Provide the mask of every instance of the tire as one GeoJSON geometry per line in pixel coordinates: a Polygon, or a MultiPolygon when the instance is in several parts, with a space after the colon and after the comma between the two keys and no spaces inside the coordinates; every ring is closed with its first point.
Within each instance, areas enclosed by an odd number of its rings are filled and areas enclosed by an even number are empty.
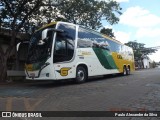
{"type": "Polygon", "coordinates": [[[123,75],[124,76],[128,75],[128,71],[126,67],[124,65],[123,70],[122,76],[123,75]]]}
{"type": "Polygon", "coordinates": [[[78,83],[84,83],[87,79],[88,78],[86,69],[84,67],[80,66],[78,68],[77,66],[76,75],[75,82],[78,83]]]}
{"type": "Polygon", "coordinates": [[[130,68],[128,66],[127,71],[127,75],[130,75],[130,68]]]}

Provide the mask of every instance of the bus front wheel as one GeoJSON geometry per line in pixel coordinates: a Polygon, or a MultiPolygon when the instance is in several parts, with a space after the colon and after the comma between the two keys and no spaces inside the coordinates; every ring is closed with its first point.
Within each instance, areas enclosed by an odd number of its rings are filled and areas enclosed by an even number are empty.
{"type": "Polygon", "coordinates": [[[86,81],[87,79],[87,72],[85,68],[81,66],[78,66],[76,72],[76,79],[75,77],[76,83],[82,83],[86,81]]]}

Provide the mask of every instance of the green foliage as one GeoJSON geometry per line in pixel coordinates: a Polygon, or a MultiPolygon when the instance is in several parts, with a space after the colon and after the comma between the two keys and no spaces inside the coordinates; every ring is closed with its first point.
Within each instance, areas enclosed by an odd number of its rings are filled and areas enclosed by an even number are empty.
{"type": "Polygon", "coordinates": [[[121,9],[119,4],[115,1],[111,0],[106,1],[90,0],[63,0],[59,5],[55,5],[50,2],[52,0],[33,0],[35,1],[29,0],[0,0],[2,1],[0,5],[3,7],[0,7],[0,8],[2,12],[0,12],[1,17],[0,19],[1,27],[12,29],[15,29],[16,26],[17,31],[19,29],[22,31],[28,32],[30,30],[34,27],[40,27],[44,24],[48,23],[52,21],[65,21],[85,26],[93,29],[97,29],[101,27],[102,25],[101,20],[106,20],[110,25],[118,23],[119,19],[118,17],[121,13],[121,9]]]}
{"type": "Polygon", "coordinates": [[[58,6],[59,11],[60,9],[60,14],[62,15],[61,19],[62,18],[66,21],[81,25],[92,28],[93,29],[97,29],[101,27],[102,25],[101,20],[103,19],[105,20],[112,25],[118,23],[119,19],[117,16],[121,14],[120,9],[121,11],[121,9],[118,3],[114,1],[110,1],[110,0],[108,2],[95,0],[65,0],[63,5],[58,6]]]}
{"type": "Polygon", "coordinates": [[[114,38],[115,37],[113,32],[112,29],[108,28],[104,28],[100,30],[100,32],[112,38],[114,38]]]}
{"type": "Polygon", "coordinates": [[[43,2],[40,0],[33,0],[35,1],[29,0],[1,0],[2,2],[2,6],[3,6],[1,10],[2,11],[1,13],[1,17],[2,15],[1,20],[2,22],[1,27],[16,31],[17,32],[21,31],[19,30],[24,30],[24,26],[28,21],[29,17],[30,17],[34,14],[32,13],[37,13],[38,9],[43,5],[43,2]]]}
{"type": "Polygon", "coordinates": [[[137,41],[130,41],[127,43],[124,44],[127,45],[133,48],[134,54],[136,60],[140,59],[144,58],[143,57],[156,52],[158,50],[156,49],[143,47],[145,46],[145,44],[136,42],[137,41]]]}
{"type": "Polygon", "coordinates": [[[7,62],[10,56],[14,53],[14,54],[16,58],[16,66],[18,69],[17,64],[18,58],[16,48],[17,41],[16,40],[17,33],[21,31],[24,31],[24,25],[28,22],[28,18],[32,16],[33,13],[36,13],[43,4],[44,3],[40,0],[33,0],[35,1],[29,0],[1,0],[0,5],[1,5],[0,10],[0,27],[3,28],[7,29],[11,31],[10,33],[11,39],[9,44],[5,51],[4,52],[1,45],[0,48],[0,74],[1,72],[0,76],[1,80],[5,80],[6,79],[7,67],[7,62]]]}

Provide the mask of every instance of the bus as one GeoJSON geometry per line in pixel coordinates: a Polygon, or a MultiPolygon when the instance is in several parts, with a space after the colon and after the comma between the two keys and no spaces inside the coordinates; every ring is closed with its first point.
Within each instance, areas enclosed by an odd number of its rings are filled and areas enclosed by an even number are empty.
{"type": "Polygon", "coordinates": [[[26,79],[33,80],[57,80],[70,79],[74,78],[75,82],[82,83],[86,81],[88,77],[93,76],[112,74],[121,73],[119,74],[128,75],[135,69],[134,62],[134,56],[132,48],[129,47],[116,40],[110,38],[106,36],[88,28],[78,25],[70,23],[64,22],[53,22],[48,24],[41,28],[36,31],[31,38],[29,44],[28,54],[25,66],[26,79]]]}

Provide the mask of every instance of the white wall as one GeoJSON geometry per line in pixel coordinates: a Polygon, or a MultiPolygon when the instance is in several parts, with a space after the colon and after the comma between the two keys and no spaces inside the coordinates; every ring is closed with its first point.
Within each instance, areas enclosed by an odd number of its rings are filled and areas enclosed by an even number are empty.
{"type": "Polygon", "coordinates": [[[150,63],[151,63],[153,62],[149,59],[145,58],[143,60],[144,68],[150,68],[150,63]]]}

